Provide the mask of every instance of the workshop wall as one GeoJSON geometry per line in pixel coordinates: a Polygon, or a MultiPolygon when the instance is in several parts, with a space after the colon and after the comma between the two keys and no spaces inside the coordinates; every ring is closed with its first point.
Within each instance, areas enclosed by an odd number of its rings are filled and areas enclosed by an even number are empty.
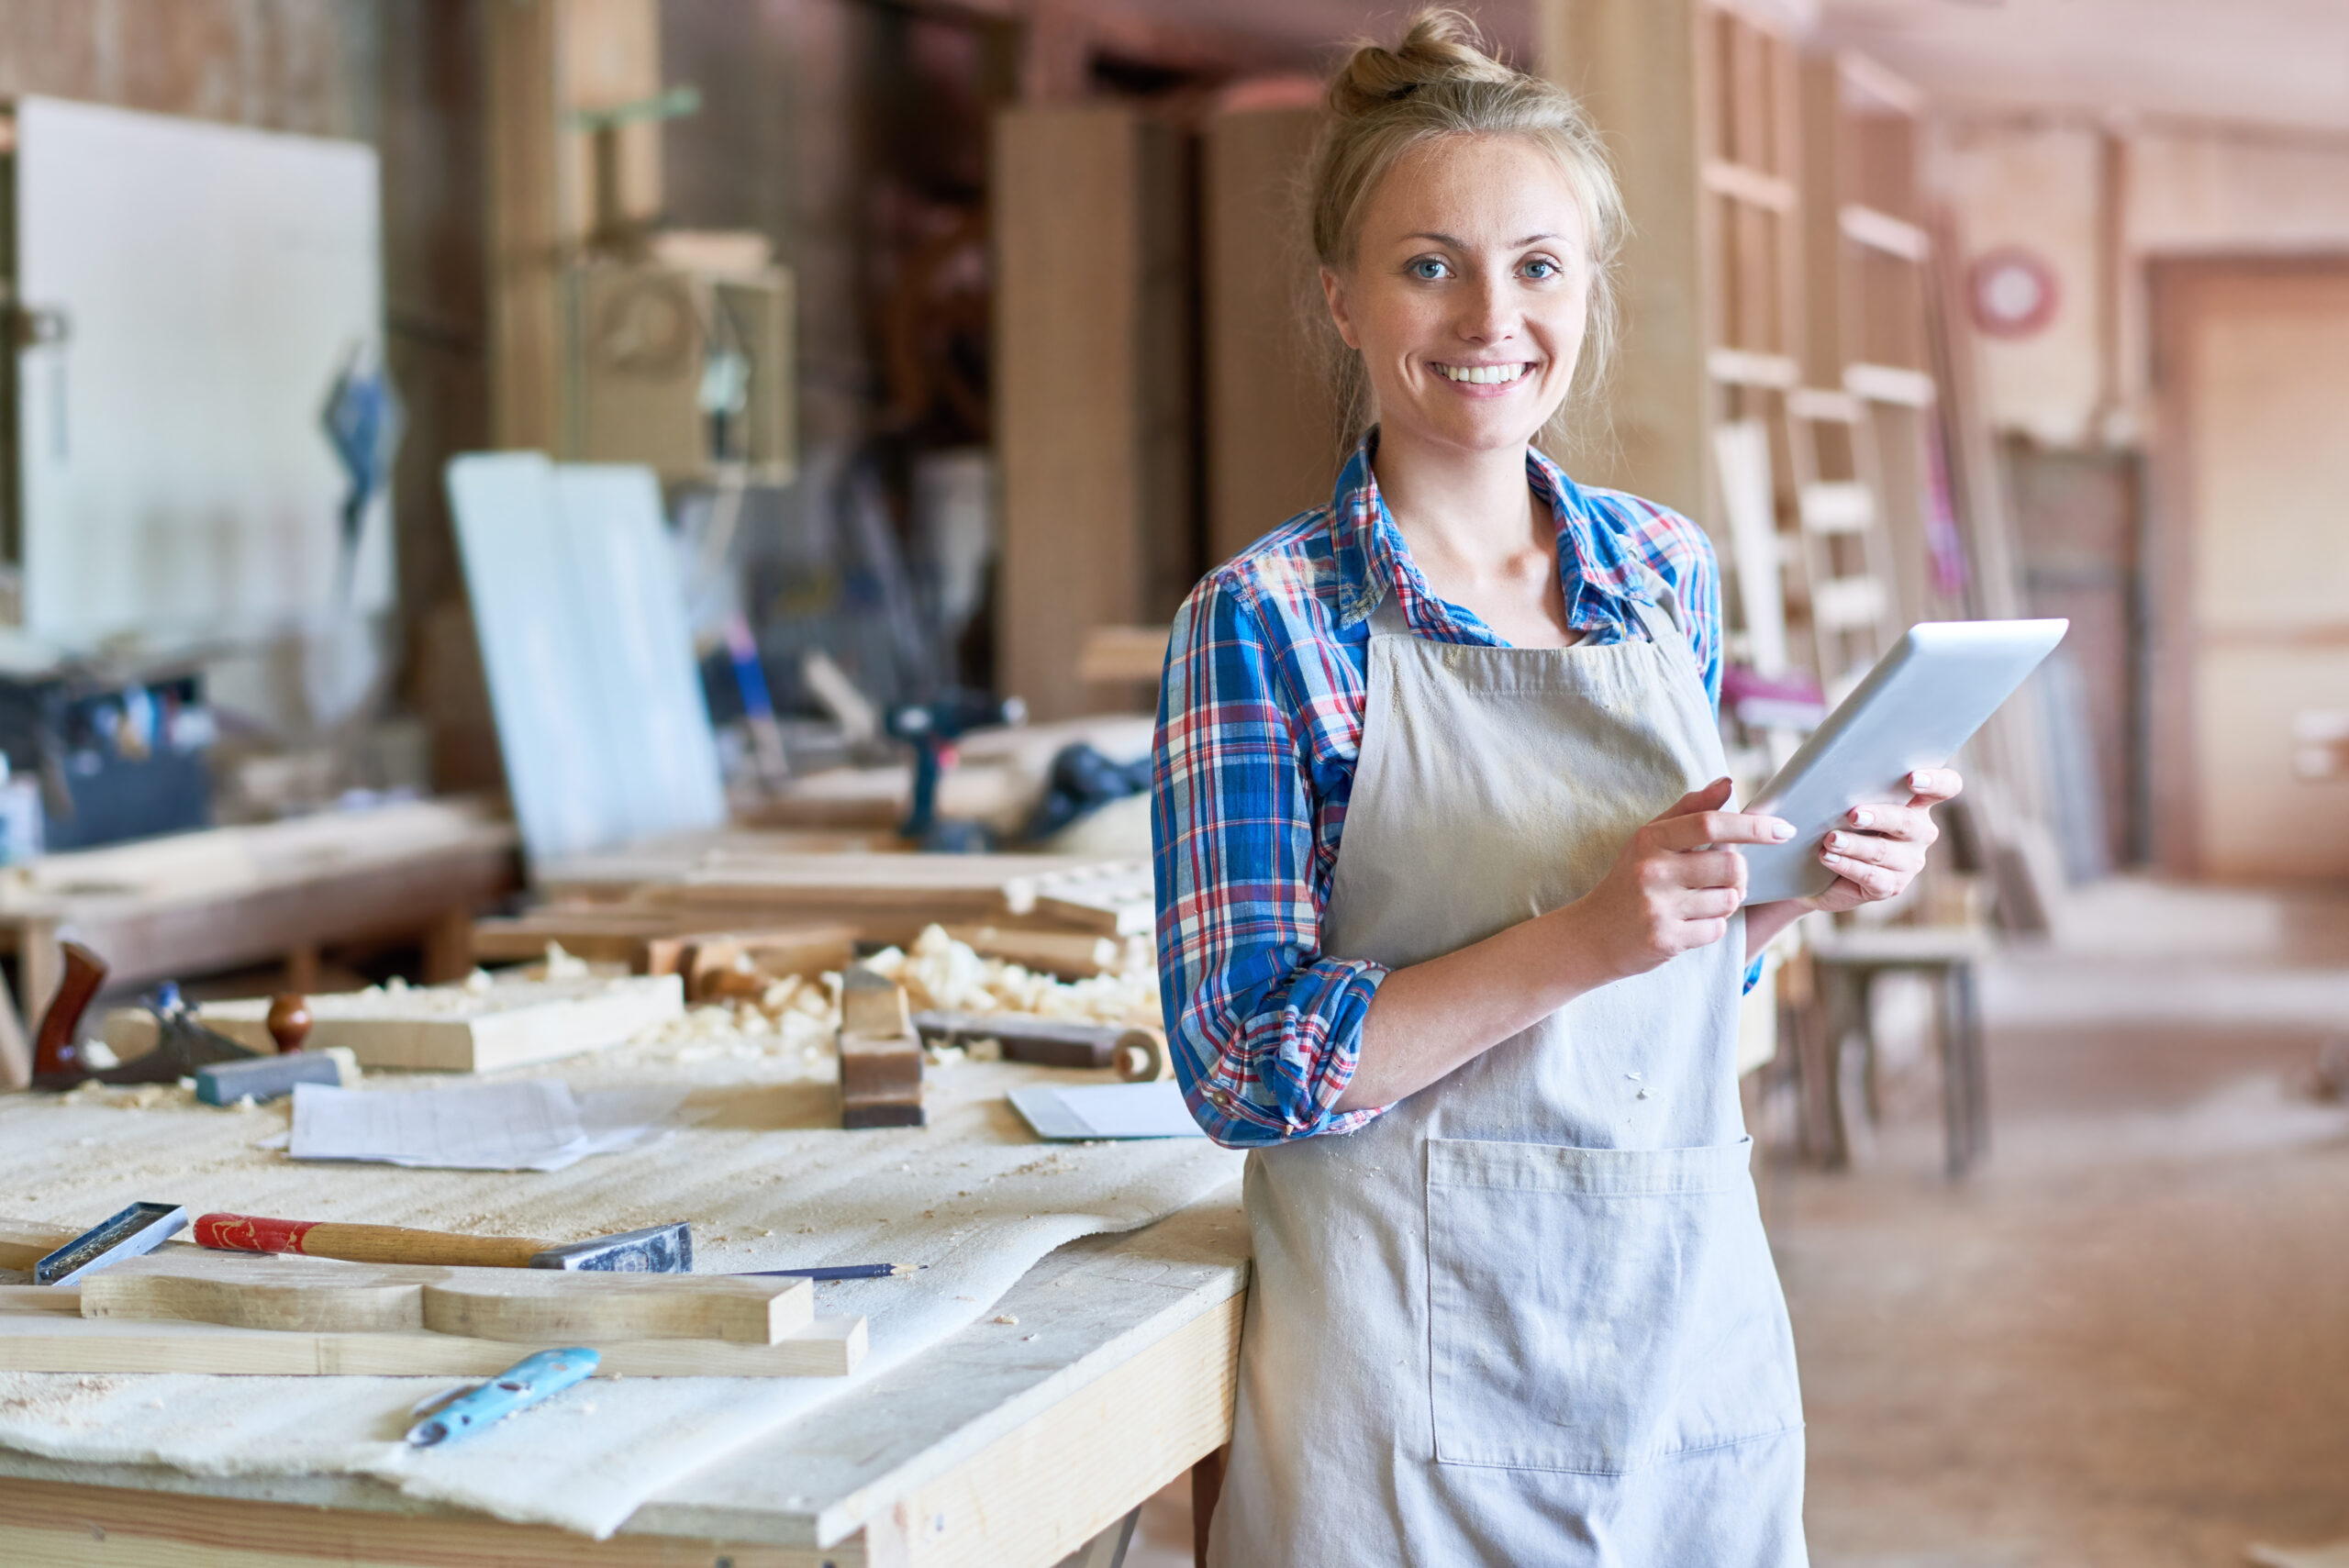
{"type": "Polygon", "coordinates": [[[2240,128],[2181,123],[2112,128],[2079,119],[1949,121],[1941,125],[1931,176],[1957,209],[1970,260],[2009,245],[2042,256],[2056,277],[2060,303],[2047,326],[2028,337],[1984,339],[1987,407],[1994,425],[2054,448],[2137,443],[2143,436],[2150,376],[2144,263],[2164,255],[2275,254],[2349,250],[2349,141],[2240,128]],[[2107,326],[2107,290],[2119,292],[2107,326]],[[2100,253],[2117,240],[2118,257],[2100,253]]]}

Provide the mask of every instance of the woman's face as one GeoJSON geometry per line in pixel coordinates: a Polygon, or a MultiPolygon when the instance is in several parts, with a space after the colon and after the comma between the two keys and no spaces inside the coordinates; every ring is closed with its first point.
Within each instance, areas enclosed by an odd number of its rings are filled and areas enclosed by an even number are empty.
{"type": "Polygon", "coordinates": [[[1323,268],[1322,282],[1334,320],[1347,345],[1360,352],[1376,400],[1382,431],[1469,451],[1522,448],[1551,417],[1568,393],[1586,330],[1590,282],[1586,224],[1572,187],[1557,161],[1536,144],[1514,136],[1446,136],[1414,150],[1386,173],[1366,203],[1353,266],[1344,273],[1323,268]]]}

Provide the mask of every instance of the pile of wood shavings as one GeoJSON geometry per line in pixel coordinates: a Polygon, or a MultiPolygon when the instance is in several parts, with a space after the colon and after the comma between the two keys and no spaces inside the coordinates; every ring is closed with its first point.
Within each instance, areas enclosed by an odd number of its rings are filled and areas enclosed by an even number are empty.
{"type": "MultiPolygon", "coordinates": [[[[865,966],[905,986],[912,1008],[1028,1016],[1122,1026],[1156,1025],[1160,1016],[1156,976],[1145,942],[1129,941],[1119,954],[1125,964],[1118,972],[1068,983],[1002,960],[985,958],[934,924],[925,929],[909,951],[890,947],[863,961],[865,966]]],[[[841,975],[829,972],[817,980],[788,976],[772,981],[761,995],[728,1004],[696,1006],[683,1018],[643,1034],[630,1043],[684,1062],[722,1057],[796,1057],[809,1062],[829,1060],[840,1020],[841,975]]]]}

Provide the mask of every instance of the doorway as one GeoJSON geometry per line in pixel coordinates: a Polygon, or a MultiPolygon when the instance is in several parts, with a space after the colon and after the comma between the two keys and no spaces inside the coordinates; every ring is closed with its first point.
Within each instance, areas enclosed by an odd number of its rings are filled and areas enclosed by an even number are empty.
{"type": "Polygon", "coordinates": [[[2349,257],[2160,261],[2152,266],[2157,435],[2154,457],[2151,799],[2156,862],[2167,873],[2227,880],[2349,877],[2349,257]]]}

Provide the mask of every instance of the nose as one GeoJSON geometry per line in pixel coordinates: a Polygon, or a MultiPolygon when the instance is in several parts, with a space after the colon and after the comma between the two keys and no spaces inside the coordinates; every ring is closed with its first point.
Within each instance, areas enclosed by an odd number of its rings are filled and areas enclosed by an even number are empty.
{"type": "Polygon", "coordinates": [[[1460,313],[1454,329],[1464,341],[1481,346],[1503,342],[1513,337],[1518,318],[1508,278],[1484,272],[1456,296],[1460,302],[1460,313]]]}

